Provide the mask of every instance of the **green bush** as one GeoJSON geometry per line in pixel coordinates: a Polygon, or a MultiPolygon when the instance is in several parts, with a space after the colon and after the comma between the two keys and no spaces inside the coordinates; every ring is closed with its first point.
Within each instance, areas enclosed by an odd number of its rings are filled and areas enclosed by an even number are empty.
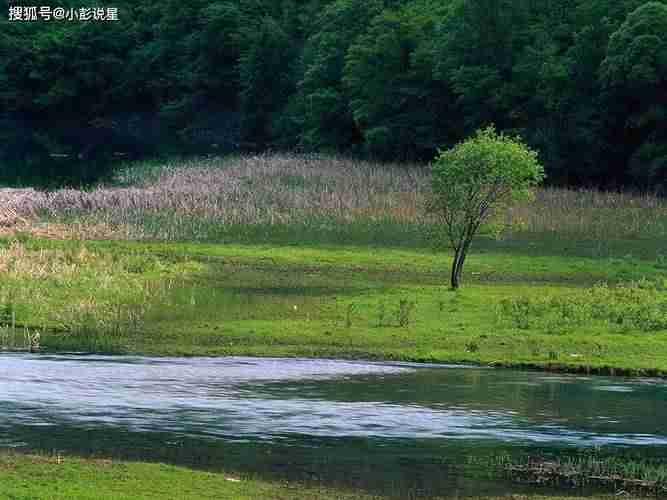
{"type": "Polygon", "coordinates": [[[662,283],[657,283],[645,280],[611,287],[605,283],[600,283],[586,290],[566,296],[548,297],[530,297],[522,296],[515,298],[501,300],[499,307],[499,317],[520,329],[545,329],[551,332],[564,332],[573,328],[600,322],[623,329],[638,330],[645,332],[667,330],[667,294],[662,283]]]}

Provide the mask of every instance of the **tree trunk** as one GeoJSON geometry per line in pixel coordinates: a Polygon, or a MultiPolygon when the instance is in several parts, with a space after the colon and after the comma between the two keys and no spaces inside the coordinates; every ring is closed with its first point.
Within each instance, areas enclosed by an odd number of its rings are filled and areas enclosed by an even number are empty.
{"type": "Polygon", "coordinates": [[[459,263],[458,268],[456,271],[457,276],[457,281],[460,281],[461,277],[461,273],[463,273],[463,265],[465,262],[468,255],[468,250],[470,250],[470,243],[472,243],[472,239],[467,239],[463,245],[461,249],[461,255],[459,255],[459,263]]]}
{"type": "Polygon", "coordinates": [[[455,251],[454,261],[452,265],[451,282],[451,288],[455,290],[459,288],[460,284],[460,280],[464,263],[471,243],[472,239],[469,238],[461,245],[459,249],[455,251]]]}
{"type": "Polygon", "coordinates": [[[460,280],[464,263],[466,258],[467,252],[467,247],[464,247],[461,251],[458,261],[456,273],[456,279],[457,285],[460,284],[460,280]]]}
{"type": "Polygon", "coordinates": [[[461,249],[455,251],[454,259],[452,264],[451,279],[451,288],[455,290],[459,288],[460,275],[459,268],[459,261],[461,257],[461,249]]]}

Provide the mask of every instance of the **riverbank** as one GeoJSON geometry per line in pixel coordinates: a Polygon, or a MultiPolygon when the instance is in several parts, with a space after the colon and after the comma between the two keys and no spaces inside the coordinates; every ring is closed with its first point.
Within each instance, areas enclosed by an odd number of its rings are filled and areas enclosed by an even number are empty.
{"type": "Polygon", "coordinates": [[[464,270],[463,288],[455,293],[448,289],[451,254],[432,249],[437,223],[425,210],[430,190],[429,170],[417,165],[388,165],[320,155],[264,155],[128,163],[103,184],[86,189],[63,189],[47,192],[28,189],[0,191],[0,348],[27,348],[37,332],[42,350],[169,355],[235,355],[357,358],[460,363],[619,375],[664,376],[667,372],[667,248],[667,205],[662,198],[646,195],[546,188],[537,189],[535,203],[509,208],[475,240],[464,270]]]}
{"type": "Polygon", "coordinates": [[[47,240],[24,236],[0,240],[0,267],[3,271],[0,341],[5,347],[25,347],[26,332],[40,332],[41,349],[162,355],[231,355],[329,357],[460,363],[573,371],[588,373],[658,376],[667,374],[667,335],[664,267],[660,262],[629,257],[623,259],[549,255],[508,248],[489,240],[480,242],[467,263],[463,289],[453,292],[446,287],[450,258],[446,253],[385,247],[254,245],[157,242],[47,240]]]}
{"type": "MultiPolygon", "coordinates": [[[[0,453],[0,482],[4,498],[43,500],[91,500],[114,499],[160,500],[174,498],[181,500],[218,499],[240,500],[261,498],[275,500],[307,499],[314,500],[371,500],[385,498],[362,493],[285,481],[269,481],[255,478],[243,477],[231,473],[202,471],[157,463],[128,462],[105,459],[88,459],[57,455],[27,455],[12,453],[0,453]]],[[[484,497],[476,500],[524,500],[541,498],[535,496],[510,495],[502,497],[484,497]]],[[[561,497],[548,496],[542,498],[551,500],[579,500],[573,496],[561,497]]],[[[594,497],[600,500],[614,497],[594,497]]]]}

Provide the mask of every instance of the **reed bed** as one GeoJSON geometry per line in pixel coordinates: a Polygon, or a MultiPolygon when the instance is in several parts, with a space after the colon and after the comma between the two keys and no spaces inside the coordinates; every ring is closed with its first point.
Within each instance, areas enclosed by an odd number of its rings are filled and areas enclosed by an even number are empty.
{"type": "Polygon", "coordinates": [[[0,349],[31,348],[31,341],[38,332],[45,347],[81,349],[92,351],[118,351],[143,330],[144,318],[154,304],[164,302],[174,287],[182,287],[183,276],[201,271],[201,266],[193,262],[166,262],[144,253],[117,254],[90,250],[82,244],[66,248],[32,249],[17,239],[9,239],[0,249],[0,349]]]}
{"type": "Polygon", "coordinates": [[[513,231],[539,234],[544,233],[589,239],[607,239],[664,238],[667,234],[667,200],[651,194],[623,192],[606,192],[590,189],[541,188],[537,190],[534,203],[518,205],[506,211],[505,222],[513,231]]]}
{"type": "Polygon", "coordinates": [[[619,492],[625,496],[654,497],[663,498],[667,493],[667,465],[663,460],[649,459],[619,455],[604,456],[594,450],[576,455],[563,455],[550,458],[540,457],[528,457],[518,458],[507,455],[481,459],[472,459],[468,462],[472,465],[489,467],[491,475],[498,472],[504,477],[519,482],[560,487],[583,488],[604,488],[619,492]]]}
{"type": "MultiPolygon", "coordinates": [[[[260,155],[133,164],[119,171],[112,181],[91,190],[65,189],[48,192],[31,189],[0,190],[0,226],[35,231],[38,226],[49,237],[49,228],[61,228],[55,235],[77,237],[132,239],[194,240],[259,239],[280,233],[312,240],[327,240],[326,234],[350,243],[371,241],[389,244],[411,241],[416,247],[426,243],[424,230],[434,223],[424,211],[430,188],[429,168],[416,165],[379,164],[342,158],[312,155],[264,154],[260,155]],[[47,221],[49,225],[36,226],[36,221],[47,221]]],[[[589,240],[610,239],[662,239],[667,237],[667,200],[647,194],[613,193],[582,189],[543,188],[537,190],[535,202],[514,207],[500,214],[498,238],[521,238],[530,235],[589,240]]]]}

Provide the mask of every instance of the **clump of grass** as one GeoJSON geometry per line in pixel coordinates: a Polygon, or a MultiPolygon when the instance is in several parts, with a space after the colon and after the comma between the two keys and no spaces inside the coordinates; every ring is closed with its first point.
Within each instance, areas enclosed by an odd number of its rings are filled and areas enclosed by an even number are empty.
{"type": "Polygon", "coordinates": [[[465,344],[465,348],[466,352],[473,353],[475,353],[479,351],[479,344],[478,344],[474,341],[470,341],[465,344]]]}
{"type": "Polygon", "coordinates": [[[469,460],[469,465],[482,466],[492,469],[492,474],[499,474],[514,481],[549,486],[578,488],[589,487],[599,487],[645,495],[661,496],[667,493],[667,463],[661,460],[611,455],[604,455],[596,450],[590,450],[575,455],[561,454],[553,457],[541,456],[516,456],[504,455],[482,459],[478,457],[469,460]]]}
{"type": "Polygon", "coordinates": [[[378,327],[383,327],[385,322],[386,308],[384,302],[381,302],[378,306],[378,327]]]}
{"type": "Polygon", "coordinates": [[[0,247],[0,329],[0,348],[34,348],[38,345],[48,348],[55,348],[113,352],[124,350],[142,334],[150,307],[166,295],[168,286],[188,269],[199,269],[186,263],[162,261],[153,256],[135,252],[121,254],[94,251],[83,245],[69,245],[64,247],[31,249],[30,243],[12,240],[0,247]],[[20,330],[25,330],[25,335],[16,335],[20,330]],[[37,332],[40,338],[35,340],[37,332]]]}
{"type": "Polygon", "coordinates": [[[347,305],[346,310],[345,325],[348,329],[352,327],[352,318],[356,307],[354,303],[351,303],[347,305]]]}
{"type": "Polygon", "coordinates": [[[399,302],[399,307],[398,311],[397,316],[398,323],[400,327],[408,327],[410,323],[411,319],[411,314],[415,306],[415,302],[411,302],[406,299],[401,299],[399,302]]]}
{"type": "Polygon", "coordinates": [[[501,300],[499,307],[500,319],[507,320],[519,329],[544,329],[555,332],[568,330],[597,322],[603,322],[612,328],[631,329],[647,332],[667,330],[667,296],[664,292],[662,282],[641,280],[612,287],[605,283],[598,284],[588,289],[571,293],[566,296],[538,297],[521,296],[501,300]]]}

